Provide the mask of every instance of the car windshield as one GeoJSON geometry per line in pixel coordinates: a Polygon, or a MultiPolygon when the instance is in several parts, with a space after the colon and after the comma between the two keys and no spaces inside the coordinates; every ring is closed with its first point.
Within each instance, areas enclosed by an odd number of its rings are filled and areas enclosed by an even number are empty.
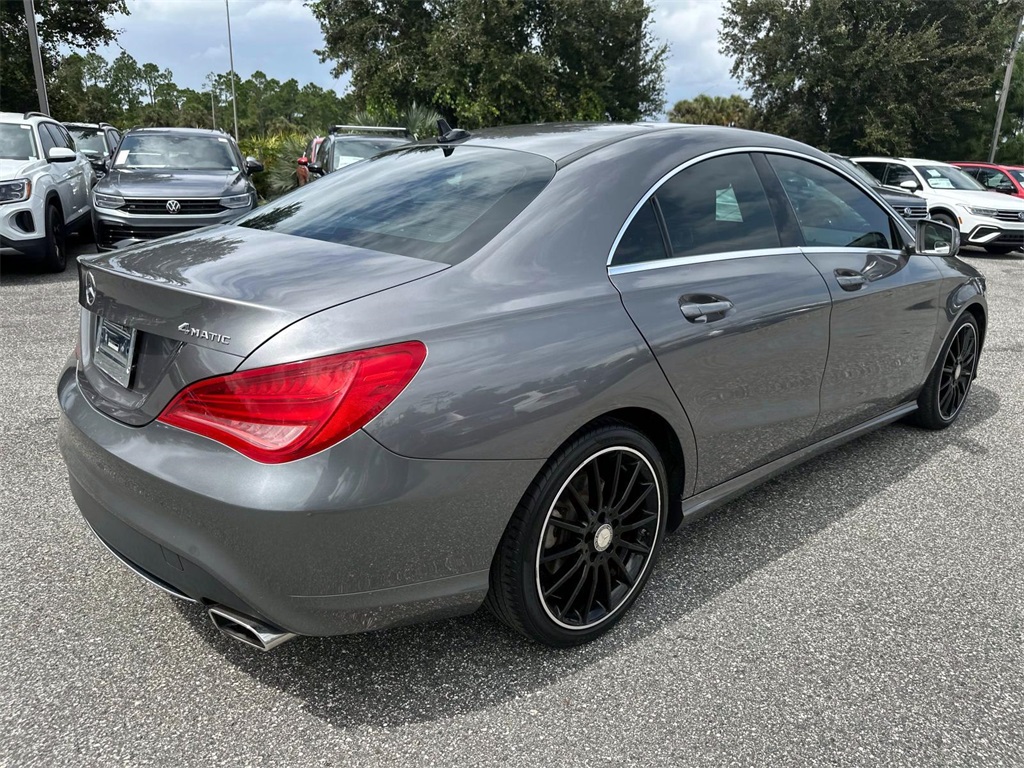
{"type": "Polygon", "coordinates": [[[119,169],[214,170],[239,171],[238,161],[227,137],[190,136],[140,133],[126,135],[122,140],[113,167],[119,169]]]}
{"type": "Polygon", "coordinates": [[[864,183],[872,188],[880,186],[879,181],[867,171],[863,168],[847,158],[832,156],[836,163],[859,179],[864,183]]]}
{"type": "Polygon", "coordinates": [[[67,127],[75,141],[77,148],[85,154],[90,155],[106,155],[105,139],[102,131],[92,129],[67,127]]]}
{"type": "Polygon", "coordinates": [[[237,221],[240,226],[454,264],[476,252],[519,214],[538,194],[554,175],[555,167],[552,161],[529,153],[473,147],[418,146],[350,166],[276,200],[237,221]]]}
{"type": "Polygon", "coordinates": [[[31,126],[11,123],[0,123],[0,158],[4,159],[27,160],[38,158],[32,132],[31,126]]]}
{"type": "Polygon", "coordinates": [[[914,167],[924,179],[928,186],[934,189],[952,189],[961,190],[984,191],[985,187],[960,170],[950,166],[939,166],[915,165],[914,167]]]}
{"type": "Polygon", "coordinates": [[[408,143],[405,139],[373,138],[351,138],[349,139],[337,139],[332,142],[331,149],[334,163],[339,166],[372,157],[381,152],[408,143]]]}

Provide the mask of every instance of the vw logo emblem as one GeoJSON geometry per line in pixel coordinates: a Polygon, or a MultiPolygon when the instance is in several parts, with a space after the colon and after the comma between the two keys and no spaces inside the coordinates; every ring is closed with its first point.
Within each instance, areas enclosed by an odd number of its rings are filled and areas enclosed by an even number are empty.
{"type": "Polygon", "coordinates": [[[1024,212],[1020,212],[1019,214],[1018,212],[1018,219],[1022,221],[1024,221],[1024,212]]]}
{"type": "Polygon", "coordinates": [[[905,207],[903,210],[903,215],[906,216],[910,216],[913,210],[909,207],[905,207]]]}
{"type": "Polygon", "coordinates": [[[176,214],[180,212],[181,208],[181,204],[176,200],[169,200],[165,206],[167,211],[172,214],[176,214]]]}
{"type": "Polygon", "coordinates": [[[85,298],[87,306],[91,306],[96,302],[97,292],[94,275],[90,272],[86,273],[85,298]]]}

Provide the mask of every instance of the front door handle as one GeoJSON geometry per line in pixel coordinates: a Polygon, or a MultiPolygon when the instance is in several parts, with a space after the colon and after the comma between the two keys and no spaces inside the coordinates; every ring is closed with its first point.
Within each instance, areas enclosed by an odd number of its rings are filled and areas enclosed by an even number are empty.
{"type": "Polygon", "coordinates": [[[727,300],[701,303],[686,303],[680,304],[680,309],[684,317],[691,322],[696,323],[706,323],[710,320],[709,316],[719,315],[723,315],[734,306],[732,302],[727,300]]]}
{"type": "Polygon", "coordinates": [[[844,269],[836,269],[834,273],[837,281],[841,288],[847,291],[854,291],[859,289],[868,282],[868,278],[863,274],[854,270],[844,269]]]}

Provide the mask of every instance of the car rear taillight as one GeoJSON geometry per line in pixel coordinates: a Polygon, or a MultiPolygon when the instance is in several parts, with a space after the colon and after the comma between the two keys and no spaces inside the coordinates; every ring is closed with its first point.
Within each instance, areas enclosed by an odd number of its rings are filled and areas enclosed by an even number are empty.
{"type": "Polygon", "coordinates": [[[416,374],[426,357],[426,348],[420,341],[409,342],[240,372],[198,381],[183,389],[158,417],[158,421],[216,440],[262,463],[282,463],[309,456],[346,438],[378,415],[399,395],[416,374]]]}

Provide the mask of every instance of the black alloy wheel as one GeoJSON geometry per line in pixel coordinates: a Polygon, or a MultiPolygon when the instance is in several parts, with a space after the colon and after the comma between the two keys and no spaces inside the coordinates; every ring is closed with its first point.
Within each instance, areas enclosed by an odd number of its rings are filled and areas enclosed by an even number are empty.
{"type": "Polygon", "coordinates": [[[643,455],[630,447],[616,446],[599,451],[581,464],[566,482],[549,510],[536,560],[537,589],[544,610],[553,622],[567,630],[590,629],[612,615],[631,594],[648,565],[660,526],[660,489],[653,468],[643,455]]]}
{"type": "Polygon", "coordinates": [[[951,425],[962,412],[976,374],[980,345],[980,339],[977,322],[970,312],[964,312],[953,326],[941,353],[918,398],[918,410],[910,419],[920,426],[931,429],[943,429],[951,425]]]}
{"type": "Polygon", "coordinates": [[[610,421],[596,425],[579,435],[552,458],[524,496],[506,530],[493,562],[487,605],[504,622],[536,641],[563,647],[588,642],[611,628],[638,597],[648,577],[665,532],[667,499],[666,474],[658,450],[646,436],[626,424],[610,421]]]}
{"type": "Polygon", "coordinates": [[[960,326],[950,344],[943,361],[938,388],[938,413],[944,420],[952,421],[959,412],[967,398],[975,372],[977,356],[977,332],[974,326],[968,323],[960,326]]]}

